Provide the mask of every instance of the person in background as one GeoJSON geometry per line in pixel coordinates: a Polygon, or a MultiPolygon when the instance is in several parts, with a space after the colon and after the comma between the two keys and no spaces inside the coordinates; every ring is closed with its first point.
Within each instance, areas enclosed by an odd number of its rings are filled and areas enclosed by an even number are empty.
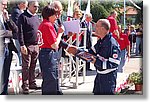
{"type": "MultiPolygon", "coordinates": [[[[61,38],[63,34],[64,30],[60,27],[56,30],[58,30],[57,33],[54,27],[54,24],[57,19],[58,15],[58,12],[53,5],[48,5],[47,7],[46,5],[42,11],[42,14],[43,20],[38,29],[38,34],[41,40],[39,41],[41,41],[40,45],[39,45],[41,49],[39,54],[39,58],[40,66],[42,73],[42,80],[43,78],[42,87],[42,95],[60,95],[59,88],[60,88],[58,78],[58,69],[59,61],[58,51],[61,40],[61,38]]],[[[66,43],[66,47],[65,48],[70,51],[74,53],[75,50],[73,49],[66,43]]]]}
{"type": "Polygon", "coordinates": [[[136,32],[135,27],[136,26],[132,25],[130,27],[130,33],[128,37],[128,38],[130,42],[130,50],[132,53],[136,53],[135,52],[134,48],[135,50],[136,37],[136,32]]]}
{"type": "MultiPolygon", "coordinates": [[[[69,38],[72,37],[72,45],[79,46],[83,45],[81,43],[83,37],[82,33],[83,34],[81,31],[79,34],[79,39],[78,37],[79,41],[79,45],[77,45],[76,41],[77,43],[77,33],[71,32],[69,32],[68,35],[69,38]]],[[[80,26],[81,27],[80,23],[81,25],[81,20],[82,14],[81,9],[80,9],[76,7],[74,10],[73,15],[72,21],[73,20],[79,20],[79,24],[80,26]]],[[[71,75],[74,76],[75,76],[75,72],[76,64],[74,63],[72,63],[71,72],[72,70],[71,75]]],[[[81,69],[78,74],[80,77],[82,74],[82,69],[81,69]]],[[[76,63],[76,58],[74,55],[73,59],[76,63]]]]}
{"type": "Polygon", "coordinates": [[[29,89],[38,89],[41,88],[37,86],[35,78],[35,71],[36,63],[38,58],[39,52],[38,40],[37,35],[38,28],[40,24],[40,22],[37,14],[39,5],[38,1],[34,0],[30,0],[29,2],[28,0],[28,9],[23,12],[19,17],[18,21],[19,37],[19,42],[21,47],[22,61],[22,84],[23,94],[29,94],[29,89]]]}
{"type": "Polygon", "coordinates": [[[116,19],[117,15],[117,12],[116,11],[112,11],[110,14],[110,15],[107,19],[109,20],[110,24],[110,31],[114,37],[114,35],[118,35],[117,36],[119,39],[119,34],[118,27],[116,19]]]}
{"type": "MultiPolygon", "coordinates": [[[[28,0],[19,0],[21,1],[17,1],[16,6],[12,8],[11,17],[11,19],[16,23],[14,24],[18,25],[17,22],[18,24],[18,19],[19,17],[24,11],[27,7],[28,2],[26,1],[28,0]]],[[[14,38],[15,45],[18,51],[17,56],[18,54],[19,62],[20,67],[22,65],[22,61],[20,49],[20,46],[18,38],[18,34],[16,33],[13,34],[13,40],[14,38]]]]}
{"type": "Polygon", "coordinates": [[[136,53],[137,57],[139,54],[143,55],[143,50],[142,52],[143,46],[143,24],[140,24],[138,28],[137,30],[136,28],[136,53]]]}
{"type": "Polygon", "coordinates": [[[5,95],[9,94],[8,93],[8,86],[10,70],[11,63],[13,54],[12,55],[12,51],[15,51],[17,54],[17,50],[16,47],[15,47],[12,39],[12,35],[13,37],[12,33],[17,33],[18,31],[18,29],[14,22],[9,18],[8,11],[6,10],[7,8],[7,2],[9,1],[5,0],[1,0],[0,3],[0,43],[1,41],[0,48],[0,80],[1,82],[0,87],[1,91],[0,89],[0,94],[5,95]]]}
{"type": "Polygon", "coordinates": [[[115,38],[119,44],[120,46],[121,51],[119,55],[120,59],[120,63],[118,67],[118,70],[116,70],[120,73],[123,73],[123,68],[125,64],[127,56],[129,60],[130,56],[130,43],[128,37],[128,35],[127,35],[122,32],[122,28],[121,25],[118,25],[119,35],[120,33],[120,38],[119,38],[116,36],[115,38]]]}
{"type": "Polygon", "coordinates": [[[132,25],[128,24],[126,29],[124,31],[124,35],[125,33],[128,37],[130,34],[130,29],[131,27],[130,26],[132,25]]]}
{"type": "MultiPolygon", "coordinates": [[[[92,18],[92,14],[90,13],[85,15],[85,19],[82,23],[81,21],[81,28],[87,28],[86,33],[86,49],[88,49],[92,47],[92,22],[91,24],[92,18]]],[[[86,63],[86,70],[92,71],[90,68],[90,63],[86,63]]],[[[84,36],[81,41],[81,47],[83,45],[84,41],[84,36]]]]}
{"type": "Polygon", "coordinates": [[[73,13],[73,20],[81,20],[82,15],[82,11],[80,9],[76,8],[73,13]]]}
{"type": "MultiPolygon", "coordinates": [[[[79,20],[80,22],[82,15],[82,13],[80,9],[75,9],[73,13],[73,17],[72,20],[79,20]]],[[[76,39],[76,35],[78,34],[71,32],[69,32],[68,37],[72,36],[72,41],[75,41],[73,44],[74,45],[76,45],[76,41],[75,42],[76,39]]],[[[81,35],[80,33],[79,40],[79,45],[81,45],[81,41],[83,37],[82,33],[81,35]]],[[[81,25],[81,22],[80,23],[81,25]]]]}

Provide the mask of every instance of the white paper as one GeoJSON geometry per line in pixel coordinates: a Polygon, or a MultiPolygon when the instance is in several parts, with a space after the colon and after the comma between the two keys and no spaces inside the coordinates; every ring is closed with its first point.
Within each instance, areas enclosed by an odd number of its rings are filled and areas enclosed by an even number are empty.
{"type": "Polygon", "coordinates": [[[65,33],[66,36],[68,33],[68,32],[77,33],[81,32],[80,31],[80,20],[73,20],[71,21],[66,21],[63,23],[65,30],[64,34],[65,33]]]}

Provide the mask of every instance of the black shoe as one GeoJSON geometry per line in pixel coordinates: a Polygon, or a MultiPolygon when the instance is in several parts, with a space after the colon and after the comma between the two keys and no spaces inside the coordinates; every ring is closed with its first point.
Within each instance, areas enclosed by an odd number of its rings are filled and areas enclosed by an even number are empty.
{"type": "Polygon", "coordinates": [[[29,94],[29,88],[27,87],[26,86],[23,90],[23,94],[29,94]]]}
{"type": "Polygon", "coordinates": [[[42,88],[40,87],[39,87],[36,85],[32,86],[29,86],[29,89],[34,89],[37,90],[42,88]]]}
{"type": "Polygon", "coordinates": [[[57,95],[63,95],[63,94],[60,90],[59,92],[58,90],[57,95]]]}

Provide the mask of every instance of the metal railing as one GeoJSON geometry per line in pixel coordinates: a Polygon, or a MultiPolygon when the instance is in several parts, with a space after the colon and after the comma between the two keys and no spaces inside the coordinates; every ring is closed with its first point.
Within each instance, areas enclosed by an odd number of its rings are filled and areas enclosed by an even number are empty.
{"type": "MultiPolygon", "coordinates": [[[[79,84],[79,74],[80,72],[82,75],[80,77],[83,78],[81,83],[84,83],[85,81],[86,71],[85,66],[86,68],[86,62],[84,61],[83,60],[71,55],[65,50],[66,55],[67,53],[68,58],[66,58],[62,57],[61,62],[60,77],[61,81],[59,82],[61,82],[61,86],[66,86],[65,84],[69,83],[69,87],[72,83],[73,87],[73,88],[77,88],[79,84]]],[[[66,42],[72,45],[76,40],[76,46],[79,48],[86,49],[86,32],[87,28],[80,28],[80,31],[83,31],[80,33],[76,34],[76,38],[73,42],[72,40],[72,36],[70,36],[68,40],[66,42]],[[79,38],[79,37],[83,32],[84,39],[84,41],[83,46],[79,46],[80,43],[79,38]]]]}

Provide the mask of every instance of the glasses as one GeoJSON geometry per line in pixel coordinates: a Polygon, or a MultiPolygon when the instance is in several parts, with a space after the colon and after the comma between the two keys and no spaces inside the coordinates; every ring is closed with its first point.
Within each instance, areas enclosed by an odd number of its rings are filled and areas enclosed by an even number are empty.
{"type": "Polygon", "coordinates": [[[62,10],[58,10],[57,13],[60,14],[64,11],[61,9],[62,10]]]}
{"type": "Polygon", "coordinates": [[[34,8],[39,8],[39,6],[34,6],[34,8]]]}
{"type": "Polygon", "coordinates": [[[2,5],[7,5],[7,3],[2,3],[2,5]]]}

